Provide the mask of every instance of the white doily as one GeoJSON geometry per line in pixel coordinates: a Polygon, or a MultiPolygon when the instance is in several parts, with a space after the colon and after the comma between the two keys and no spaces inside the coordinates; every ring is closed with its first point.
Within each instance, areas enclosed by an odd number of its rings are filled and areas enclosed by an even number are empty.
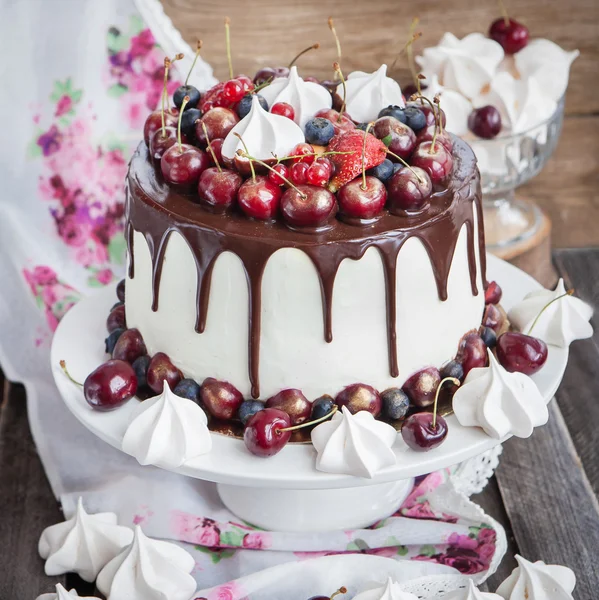
{"type": "Polygon", "coordinates": [[[456,490],[468,497],[482,492],[485,487],[497,468],[502,450],[502,445],[500,444],[480,455],[474,457],[463,462],[456,466],[451,476],[452,481],[456,490]]]}

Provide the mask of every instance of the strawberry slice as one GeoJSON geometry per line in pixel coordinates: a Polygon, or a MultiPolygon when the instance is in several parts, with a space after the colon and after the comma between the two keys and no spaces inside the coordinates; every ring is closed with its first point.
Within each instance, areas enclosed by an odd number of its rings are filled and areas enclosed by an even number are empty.
{"type": "Polygon", "coordinates": [[[366,170],[377,166],[383,162],[387,155],[385,144],[372,135],[361,130],[356,129],[341,133],[332,138],[327,151],[346,152],[350,154],[332,154],[328,156],[336,168],[335,175],[329,184],[329,191],[335,192],[348,182],[356,178],[363,171],[362,158],[364,142],[364,136],[366,136],[366,143],[364,155],[364,166],[366,170]]]}

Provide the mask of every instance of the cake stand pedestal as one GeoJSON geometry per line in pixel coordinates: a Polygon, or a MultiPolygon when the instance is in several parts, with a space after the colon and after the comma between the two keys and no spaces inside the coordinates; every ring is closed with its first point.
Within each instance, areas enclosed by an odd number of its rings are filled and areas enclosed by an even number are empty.
{"type": "MultiPolygon", "coordinates": [[[[448,436],[441,446],[428,452],[416,452],[408,448],[399,435],[393,449],[397,460],[395,465],[382,470],[371,479],[352,476],[319,472],[315,467],[315,450],[310,444],[288,444],[279,454],[267,459],[258,458],[248,452],[242,440],[218,433],[212,434],[212,452],[188,461],[174,471],[180,474],[217,483],[222,502],[238,517],[266,529],[293,531],[325,531],[362,528],[393,513],[411,491],[413,478],[460,463],[493,448],[507,439],[497,440],[489,437],[479,428],[461,426],[454,415],[448,415],[448,436]]],[[[59,366],[60,360],[65,360],[73,377],[81,381],[107,357],[104,353],[105,319],[115,299],[115,286],[108,286],[96,294],[80,301],[62,320],[54,336],[51,353],[51,365],[58,389],[67,407],[84,426],[109,444],[120,450],[125,432],[138,401],[134,398],[113,412],[96,412],[86,402],[81,388],[68,380],[59,366]]],[[[501,260],[488,255],[488,280],[498,280],[503,289],[502,305],[507,310],[529,292],[539,288],[539,284],[525,273],[501,260]]],[[[560,383],[567,363],[568,350],[550,346],[546,366],[532,377],[547,402],[552,398],[560,383]]]]}

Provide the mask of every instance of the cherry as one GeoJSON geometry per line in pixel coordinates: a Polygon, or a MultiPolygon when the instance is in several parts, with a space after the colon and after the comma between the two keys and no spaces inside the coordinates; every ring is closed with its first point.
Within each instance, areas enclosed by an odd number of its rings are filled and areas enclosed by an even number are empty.
{"type": "Polygon", "coordinates": [[[238,191],[243,181],[242,177],[237,173],[231,170],[215,167],[211,167],[202,172],[198,184],[198,191],[200,202],[217,212],[223,211],[231,207],[237,197],[238,191]]]}
{"type": "Polygon", "coordinates": [[[274,184],[265,176],[258,175],[243,182],[238,191],[238,202],[240,207],[247,216],[255,219],[264,220],[273,220],[278,212],[282,193],[280,187],[274,184]]]}
{"type": "Polygon", "coordinates": [[[290,418],[284,411],[274,408],[265,408],[252,416],[247,422],[244,432],[244,441],[246,446],[251,453],[257,456],[264,457],[269,457],[275,455],[284,447],[291,437],[291,432],[282,430],[291,426],[290,418]]]}
{"type": "Polygon", "coordinates": [[[356,127],[349,114],[344,112],[342,116],[340,115],[339,111],[332,109],[320,109],[315,115],[315,117],[328,119],[334,125],[335,135],[337,135],[342,132],[355,129],[356,127]]]}
{"type": "Polygon", "coordinates": [[[83,385],[85,399],[91,407],[98,410],[107,411],[118,408],[135,395],[138,386],[138,382],[132,366],[126,361],[111,359],[98,367],[87,376],[83,385]]]}
{"type": "Polygon", "coordinates": [[[273,105],[270,110],[271,113],[286,117],[294,121],[295,115],[295,111],[293,107],[289,104],[284,102],[280,102],[273,105]]]}
{"type": "Polygon", "coordinates": [[[309,166],[306,172],[306,183],[312,185],[325,187],[330,178],[331,172],[331,168],[322,163],[316,162],[309,166]]]}
{"type": "Polygon", "coordinates": [[[496,281],[491,281],[488,285],[485,291],[485,304],[497,304],[500,302],[502,295],[502,289],[496,281]]]}
{"type": "Polygon", "coordinates": [[[120,302],[124,302],[125,300],[125,289],[126,283],[125,279],[121,279],[117,285],[116,289],[116,293],[117,297],[120,302]]]}
{"type": "MultiPolygon", "coordinates": [[[[417,140],[418,144],[427,141],[432,141],[435,135],[435,126],[431,125],[420,131],[417,136],[417,140]]],[[[453,141],[450,135],[445,131],[438,131],[437,133],[436,142],[440,142],[451,154],[453,147],[453,141]]]]}
{"type": "Polygon", "coordinates": [[[260,69],[255,75],[253,81],[256,86],[259,86],[266,82],[270,79],[274,79],[289,76],[289,67],[276,67],[275,68],[267,67],[260,69]]]}
{"type": "Polygon", "coordinates": [[[302,392],[297,389],[285,389],[270,398],[266,402],[266,408],[275,408],[284,411],[289,417],[292,425],[297,425],[306,421],[311,416],[311,404],[302,392]]]}
{"type": "Polygon", "coordinates": [[[334,171],[334,166],[332,162],[328,157],[325,156],[321,156],[317,158],[315,162],[324,166],[327,168],[329,178],[333,175],[334,171]]]}
{"type": "Polygon", "coordinates": [[[300,185],[285,191],[281,199],[281,211],[285,221],[288,226],[301,228],[305,227],[318,228],[325,226],[335,215],[337,208],[335,197],[331,192],[324,188],[310,185],[300,185]]]}
{"type": "MultiPolygon", "coordinates": [[[[392,116],[383,116],[375,121],[373,129],[373,133],[378,139],[385,140],[385,143],[391,152],[404,159],[409,158],[416,146],[417,140],[416,135],[412,129],[392,116]]],[[[391,156],[392,161],[395,158],[391,156]]]]}
{"type": "Polygon", "coordinates": [[[240,120],[238,116],[234,111],[227,108],[217,107],[210,110],[203,115],[195,125],[195,134],[198,141],[202,146],[207,145],[207,139],[213,140],[219,138],[224,140],[231,130],[240,120]],[[204,130],[204,125],[206,128],[206,133],[204,130]]]}
{"type": "Polygon", "coordinates": [[[405,417],[410,407],[410,400],[407,394],[400,388],[391,388],[386,390],[381,394],[382,406],[382,415],[386,418],[392,420],[397,420],[405,417]]]}
{"type": "MultiPolygon", "coordinates": [[[[159,109],[151,113],[147,118],[144,125],[144,141],[149,148],[150,141],[156,131],[158,131],[162,126],[162,113],[159,109]]],[[[174,127],[176,128],[178,123],[178,112],[176,109],[173,109],[165,111],[165,126],[174,127]]]]}
{"type": "Polygon", "coordinates": [[[228,101],[232,103],[238,103],[245,94],[244,86],[241,81],[235,79],[231,79],[225,83],[222,92],[224,98],[228,101]]]}
{"type": "Polygon", "coordinates": [[[330,596],[314,596],[308,599],[309,600],[334,600],[335,597],[341,594],[346,594],[348,590],[344,587],[342,587],[330,596]]]}
{"type": "Polygon", "coordinates": [[[541,369],[547,360],[548,350],[546,343],[537,338],[517,332],[505,332],[497,340],[496,351],[497,357],[501,365],[509,372],[519,372],[528,375],[532,375],[541,369]]]}
{"type": "Polygon", "coordinates": [[[222,148],[224,141],[221,137],[216,139],[211,139],[210,141],[211,153],[211,157],[213,154],[213,159],[215,159],[215,162],[222,163],[222,148]]]}
{"type": "Polygon", "coordinates": [[[132,328],[123,332],[116,343],[112,353],[112,358],[131,363],[140,356],[147,354],[146,346],[138,329],[132,328]]]}
{"type": "Polygon", "coordinates": [[[307,163],[303,162],[299,162],[291,165],[289,169],[289,180],[296,185],[301,185],[307,183],[307,172],[310,167],[307,163]]]}
{"type": "Polygon", "coordinates": [[[472,331],[463,336],[460,342],[456,359],[462,365],[464,376],[466,376],[472,368],[480,368],[488,366],[488,355],[486,345],[480,335],[476,332],[472,331]]]}
{"type": "Polygon", "coordinates": [[[473,110],[468,117],[468,127],[476,136],[486,139],[491,139],[497,136],[501,130],[502,123],[499,111],[493,105],[487,105],[473,110]]]}
{"type": "MultiPolygon", "coordinates": [[[[273,171],[268,171],[268,178],[273,184],[282,186],[285,182],[283,178],[290,178],[289,168],[282,163],[278,163],[273,166],[273,171]]],[[[297,164],[302,164],[301,162],[297,164]]]]}
{"type": "Polygon", "coordinates": [[[381,397],[377,390],[370,386],[365,384],[356,383],[346,387],[342,391],[338,393],[335,399],[335,404],[340,408],[344,406],[353,414],[363,410],[369,412],[376,418],[380,415],[382,408],[382,402],[381,397]]]}
{"type": "Polygon", "coordinates": [[[225,420],[232,419],[236,414],[244,399],[241,393],[231,383],[224,381],[220,381],[213,378],[206,378],[202,384],[201,389],[201,399],[208,412],[217,418],[225,420]]]}
{"type": "MultiPolygon", "coordinates": [[[[418,109],[424,114],[426,121],[426,127],[433,126],[435,125],[435,121],[440,111],[441,121],[442,128],[446,126],[446,116],[443,110],[439,108],[433,112],[433,109],[428,103],[416,101],[408,103],[406,107],[413,107],[418,109]]],[[[426,89],[426,86],[422,85],[421,88],[422,90],[426,89]]]]}
{"type": "Polygon", "coordinates": [[[189,188],[196,185],[202,172],[210,166],[210,159],[206,153],[193,146],[186,144],[175,144],[165,151],[161,159],[161,170],[164,177],[167,182],[180,187],[189,188]]]}
{"type": "Polygon", "coordinates": [[[413,154],[411,161],[412,166],[417,166],[427,171],[433,184],[440,184],[444,182],[452,172],[453,166],[453,159],[451,154],[441,143],[425,141],[419,144],[413,154]]]}
{"type": "Polygon", "coordinates": [[[376,178],[371,176],[365,176],[364,182],[362,178],[357,178],[346,184],[340,189],[337,195],[340,211],[342,217],[347,217],[351,220],[358,219],[366,221],[372,219],[381,213],[387,200],[387,190],[383,182],[376,178]]]}
{"type": "Polygon", "coordinates": [[[527,45],[529,38],[529,31],[527,27],[515,20],[505,16],[495,20],[491,25],[489,31],[489,37],[499,43],[507,54],[515,54],[527,45]]]}
{"type": "Polygon", "coordinates": [[[389,209],[392,213],[401,215],[405,212],[413,212],[422,210],[429,201],[432,194],[432,182],[427,172],[419,167],[403,167],[394,173],[387,183],[388,196],[389,200],[389,209]]]}
{"type": "Polygon", "coordinates": [[[427,367],[411,375],[402,386],[403,391],[405,392],[414,406],[422,408],[432,405],[434,403],[435,395],[441,379],[440,373],[438,369],[434,367],[427,367]]]}
{"type": "Polygon", "coordinates": [[[152,357],[148,366],[146,378],[148,386],[158,395],[163,391],[163,384],[165,380],[171,389],[174,389],[183,378],[181,371],[173,364],[168,356],[162,352],[158,352],[152,357]]]}
{"type": "Polygon", "coordinates": [[[483,316],[482,324],[484,327],[488,327],[496,331],[500,329],[504,321],[503,316],[501,312],[496,305],[492,304],[487,304],[483,316]]]}
{"type": "Polygon", "coordinates": [[[300,143],[295,146],[289,155],[295,157],[290,159],[289,160],[289,164],[293,165],[301,162],[310,165],[314,162],[315,156],[314,149],[312,145],[305,143],[300,143]]]}
{"type": "MultiPolygon", "coordinates": [[[[149,149],[150,155],[155,162],[160,162],[164,152],[177,143],[177,128],[171,126],[165,127],[164,132],[161,127],[155,132],[150,140],[149,149]]],[[[182,136],[182,141],[186,142],[187,140],[185,136],[182,136]]]]}
{"type": "Polygon", "coordinates": [[[125,307],[121,304],[113,308],[109,314],[106,323],[106,328],[109,333],[117,329],[126,329],[126,324],[125,307]]]}

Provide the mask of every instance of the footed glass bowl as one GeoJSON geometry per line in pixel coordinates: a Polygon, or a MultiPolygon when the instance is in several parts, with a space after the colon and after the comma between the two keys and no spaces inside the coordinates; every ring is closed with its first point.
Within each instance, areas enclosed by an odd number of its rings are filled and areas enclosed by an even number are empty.
{"type": "Polygon", "coordinates": [[[542,213],[535,203],[515,199],[515,189],[530,180],[540,172],[555,149],[561,132],[564,112],[564,97],[562,96],[554,113],[547,120],[519,134],[500,136],[490,140],[479,139],[467,140],[475,151],[481,172],[486,242],[487,250],[494,251],[505,250],[522,242],[531,237],[538,231],[542,221],[542,213]]]}

